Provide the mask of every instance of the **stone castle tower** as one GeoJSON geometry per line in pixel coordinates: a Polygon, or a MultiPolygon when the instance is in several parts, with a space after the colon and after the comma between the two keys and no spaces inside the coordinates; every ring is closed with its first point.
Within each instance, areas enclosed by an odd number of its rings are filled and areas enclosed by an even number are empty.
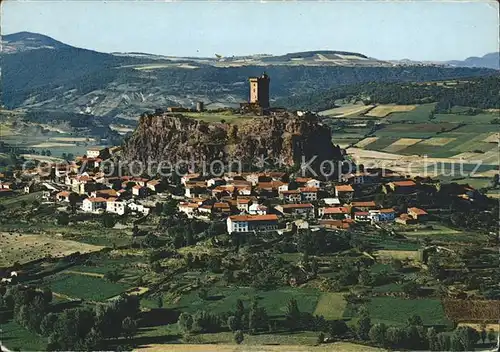
{"type": "Polygon", "coordinates": [[[269,98],[269,92],[270,80],[269,76],[265,72],[259,77],[252,77],[249,79],[250,85],[250,97],[249,104],[255,104],[264,109],[268,109],[270,107],[269,98]]]}

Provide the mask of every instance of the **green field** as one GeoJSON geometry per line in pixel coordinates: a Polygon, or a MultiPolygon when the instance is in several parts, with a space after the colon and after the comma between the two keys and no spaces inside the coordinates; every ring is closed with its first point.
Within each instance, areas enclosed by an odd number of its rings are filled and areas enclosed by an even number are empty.
{"type": "Polygon", "coordinates": [[[447,325],[450,323],[445,316],[443,308],[440,300],[434,299],[416,299],[412,300],[394,297],[373,297],[368,305],[368,310],[373,321],[378,322],[385,322],[386,324],[397,325],[405,324],[408,318],[409,317],[415,314],[420,315],[425,325],[447,325]]]}
{"type": "Polygon", "coordinates": [[[31,332],[19,325],[12,321],[0,324],[1,333],[0,334],[0,341],[5,345],[12,351],[45,351],[47,343],[47,338],[43,337],[31,332]]]}
{"type": "Polygon", "coordinates": [[[315,310],[313,315],[318,315],[323,316],[326,320],[341,319],[346,306],[346,301],[344,300],[343,293],[322,293],[319,299],[315,310]]]}
{"type": "Polygon", "coordinates": [[[452,113],[453,114],[436,114],[433,121],[438,122],[451,122],[456,123],[479,124],[486,124],[490,123],[493,119],[498,118],[498,114],[489,113],[485,113],[476,115],[468,115],[452,113]]]}
{"type": "Polygon", "coordinates": [[[84,275],[74,274],[69,274],[61,273],[53,278],[53,279],[47,282],[47,286],[55,293],[66,295],[72,298],[80,298],[85,300],[98,301],[103,301],[114,296],[116,296],[127,290],[129,287],[122,284],[109,282],[104,279],[84,275]]]}
{"type": "Polygon", "coordinates": [[[199,297],[198,290],[193,291],[183,295],[179,299],[174,302],[165,302],[164,307],[180,309],[192,313],[201,310],[205,310],[213,312],[225,312],[235,310],[237,300],[241,299],[245,304],[249,304],[255,297],[258,301],[260,306],[264,307],[270,316],[283,316],[286,312],[287,303],[293,298],[297,300],[300,311],[313,313],[315,311],[320,294],[316,289],[284,287],[269,291],[263,291],[245,287],[214,287],[208,291],[208,298],[205,300],[199,297]]]}
{"type": "Polygon", "coordinates": [[[397,113],[393,113],[386,117],[385,120],[391,122],[411,121],[416,122],[424,122],[429,120],[429,115],[434,109],[436,103],[431,103],[429,104],[425,104],[417,106],[414,110],[406,112],[397,113]]]}
{"type": "MultiPolygon", "coordinates": [[[[373,297],[366,305],[373,323],[384,323],[387,325],[405,325],[408,318],[415,314],[421,317],[425,325],[449,325],[450,323],[446,317],[440,300],[434,299],[405,299],[397,297],[373,297]]],[[[348,310],[344,316],[352,313],[352,310],[348,310]]]]}

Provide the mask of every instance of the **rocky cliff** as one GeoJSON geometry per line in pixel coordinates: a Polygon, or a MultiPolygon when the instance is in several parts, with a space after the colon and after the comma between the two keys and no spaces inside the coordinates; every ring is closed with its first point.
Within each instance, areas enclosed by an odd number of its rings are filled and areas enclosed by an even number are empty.
{"type": "Polygon", "coordinates": [[[255,164],[263,157],[267,158],[265,167],[271,167],[278,164],[291,166],[301,161],[303,157],[308,160],[316,156],[316,165],[325,160],[338,160],[342,159],[340,149],[331,143],[331,130],[319,122],[315,116],[303,117],[272,117],[264,116],[251,119],[233,120],[230,124],[224,123],[210,123],[178,115],[162,114],[141,117],[138,127],[124,146],[124,155],[127,160],[138,160],[143,162],[154,161],[169,161],[173,163],[180,160],[199,162],[203,160],[209,162],[213,160],[220,160],[227,162],[234,160],[241,160],[243,164],[255,164]]]}

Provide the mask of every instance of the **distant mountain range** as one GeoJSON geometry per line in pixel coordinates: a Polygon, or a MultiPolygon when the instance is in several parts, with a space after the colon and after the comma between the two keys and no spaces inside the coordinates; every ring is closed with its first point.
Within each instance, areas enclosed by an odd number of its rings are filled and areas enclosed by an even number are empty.
{"type": "Polygon", "coordinates": [[[457,67],[447,67],[433,63],[393,62],[378,60],[359,53],[336,51],[308,51],[277,56],[269,55],[255,55],[240,57],[223,57],[219,55],[209,58],[174,57],[142,53],[103,53],[71,46],[44,35],[26,32],[2,36],[2,52],[0,56],[3,76],[1,82],[2,104],[9,108],[18,108],[65,111],[103,116],[136,117],[143,111],[170,106],[192,106],[198,101],[204,101],[207,107],[237,106],[240,101],[246,101],[248,92],[247,77],[260,74],[265,70],[271,77],[271,93],[273,99],[327,89],[340,85],[370,82],[421,81],[488,75],[496,72],[480,67],[482,59],[492,63],[492,53],[482,58],[469,58],[463,65],[470,68],[462,68],[459,62],[449,63],[457,67]]]}

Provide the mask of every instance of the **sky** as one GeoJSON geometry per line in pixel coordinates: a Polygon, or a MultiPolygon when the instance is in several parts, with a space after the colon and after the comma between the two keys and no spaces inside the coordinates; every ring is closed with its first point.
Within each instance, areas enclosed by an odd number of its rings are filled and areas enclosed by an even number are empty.
{"type": "Polygon", "coordinates": [[[299,1],[144,1],[114,0],[108,1],[90,0],[29,1],[7,0],[1,3],[1,34],[29,31],[44,34],[71,45],[106,52],[141,52],[177,56],[198,56],[213,57],[215,53],[227,56],[253,54],[283,54],[291,52],[314,50],[334,50],[358,52],[379,59],[448,60],[479,56],[499,50],[499,5],[497,1],[475,0],[470,2],[458,1],[299,1]]]}

